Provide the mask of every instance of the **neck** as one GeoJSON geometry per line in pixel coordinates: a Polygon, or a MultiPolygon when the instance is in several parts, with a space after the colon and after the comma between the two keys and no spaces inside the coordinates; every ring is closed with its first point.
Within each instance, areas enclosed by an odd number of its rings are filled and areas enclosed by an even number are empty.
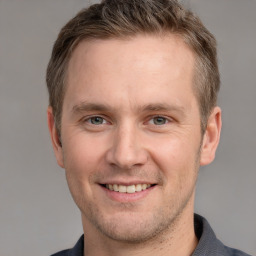
{"type": "Polygon", "coordinates": [[[193,207],[192,203],[188,203],[186,208],[175,220],[172,227],[168,229],[163,233],[160,234],[156,237],[148,241],[139,244],[135,243],[129,243],[117,241],[105,236],[97,230],[93,230],[89,227],[88,229],[83,217],[83,222],[84,230],[91,231],[84,234],[84,256],[123,256],[132,255],[141,256],[139,255],[147,256],[151,256],[155,255],[162,256],[172,255],[179,256],[187,256],[192,254],[198,242],[194,230],[194,224],[193,207]]]}

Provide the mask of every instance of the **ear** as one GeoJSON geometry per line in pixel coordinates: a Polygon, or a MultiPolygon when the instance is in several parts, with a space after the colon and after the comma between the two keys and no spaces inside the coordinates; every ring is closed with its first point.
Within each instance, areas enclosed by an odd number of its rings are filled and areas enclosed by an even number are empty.
{"type": "Polygon", "coordinates": [[[206,130],[203,137],[202,147],[201,150],[200,165],[205,165],[209,164],[214,160],[217,147],[219,143],[221,128],[222,124],[221,117],[221,110],[219,107],[215,107],[210,115],[208,119],[206,130]]]}
{"type": "Polygon", "coordinates": [[[63,152],[61,143],[59,139],[58,133],[56,127],[53,114],[52,108],[50,105],[47,110],[47,114],[48,126],[51,138],[52,144],[57,162],[60,167],[64,168],[63,157],[63,152]]]}

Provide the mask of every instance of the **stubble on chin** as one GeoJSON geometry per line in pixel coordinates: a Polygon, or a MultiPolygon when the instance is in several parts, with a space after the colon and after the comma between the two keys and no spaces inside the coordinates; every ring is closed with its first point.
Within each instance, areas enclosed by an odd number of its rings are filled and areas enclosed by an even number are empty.
{"type": "MultiPolygon", "coordinates": [[[[166,239],[170,239],[175,233],[184,212],[189,207],[193,208],[194,190],[198,172],[201,146],[196,158],[194,169],[193,181],[188,181],[190,188],[185,194],[181,193],[176,194],[162,207],[158,209],[152,208],[152,211],[146,213],[145,215],[136,213],[136,203],[127,203],[119,204],[117,209],[121,212],[113,216],[106,215],[103,209],[96,204],[93,200],[94,199],[88,200],[83,190],[78,191],[82,184],[76,184],[77,182],[72,175],[72,173],[67,173],[67,178],[71,193],[82,214],[85,236],[88,231],[88,236],[93,236],[93,234],[103,237],[108,238],[113,241],[121,242],[125,244],[143,244],[152,242],[153,240],[161,243],[166,239]]],[[[135,169],[130,171],[129,175],[133,177],[152,180],[156,180],[158,184],[165,185],[164,175],[160,172],[151,172],[149,170],[135,169]]],[[[91,172],[88,179],[89,184],[93,184],[99,180],[103,180],[110,175],[112,175],[112,173],[91,172]]],[[[186,184],[181,183],[179,189],[182,192],[185,188],[186,184]]]]}

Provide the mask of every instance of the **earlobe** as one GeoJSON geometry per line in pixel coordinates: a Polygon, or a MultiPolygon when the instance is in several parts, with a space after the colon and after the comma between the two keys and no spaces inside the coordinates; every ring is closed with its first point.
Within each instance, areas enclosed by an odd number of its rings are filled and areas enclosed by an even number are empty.
{"type": "Polygon", "coordinates": [[[64,168],[63,158],[63,154],[62,147],[56,127],[53,114],[52,108],[50,105],[47,110],[47,116],[48,126],[51,138],[51,140],[55,155],[57,162],[60,167],[64,168]]]}
{"type": "Polygon", "coordinates": [[[221,118],[221,110],[219,107],[215,107],[212,112],[209,118],[208,119],[206,131],[205,131],[202,144],[200,161],[200,165],[207,165],[211,163],[214,160],[217,147],[218,147],[219,142],[222,123],[221,118]]]}

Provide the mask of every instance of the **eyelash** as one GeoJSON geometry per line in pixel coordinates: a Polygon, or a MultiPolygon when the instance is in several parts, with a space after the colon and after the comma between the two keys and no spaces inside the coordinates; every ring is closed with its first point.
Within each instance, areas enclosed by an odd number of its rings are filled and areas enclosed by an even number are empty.
{"type": "Polygon", "coordinates": [[[90,123],[88,124],[93,125],[97,126],[101,125],[108,123],[108,121],[106,120],[107,119],[99,115],[94,115],[96,116],[91,116],[84,119],[83,118],[83,122],[90,123]],[[95,118],[99,118],[103,120],[103,123],[102,124],[98,124],[98,125],[97,124],[93,124],[92,121],[92,119],[97,119],[95,118]]]}
{"type": "MultiPolygon", "coordinates": [[[[158,115],[154,116],[151,116],[146,123],[149,123],[150,125],[161,126],[165,125],[172,121],[171,119],[170,121],[170,118],[164,116],[158,115]],[[157,118],[161,119],[165,122],[161,124],[156,124],[154,121],[154,119],[158,119],[157,118]]],[[[84,119],[83,118],[83,122],[90,123],[88,124],[98,126],[103,125],[108,123],[108,122],[105,117],[103,117],[99,115],[94,115],[96,116],[91,116],[84,119]],[[99,124],[95,124],[91,121],[94,119],[96,119],[96,118],[102,119],[103,122],[99,124]]]]}
{"type": "Polygon", "coordinates": [[[165,125],[171,121],[170,118],[164,117],[166,116],[156,115],[158,116],[154,116],[150,118],[148,122],[150,122],[152,119],[153,123],[155,118],[156,120],[158,118],[163,120],[164,122],[165,123],[161,124],[152,123],[152,125],[159,126],[165,125]]]}

